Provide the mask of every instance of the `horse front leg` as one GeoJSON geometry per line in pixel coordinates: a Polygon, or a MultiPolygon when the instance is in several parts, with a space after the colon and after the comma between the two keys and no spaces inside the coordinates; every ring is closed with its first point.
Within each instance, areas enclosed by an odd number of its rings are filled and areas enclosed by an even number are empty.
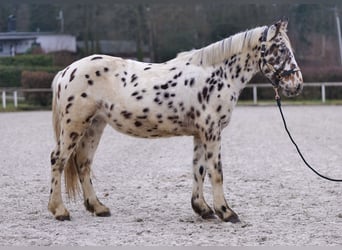
{"type": "Polygon", "coordinates": [[[209,178],[211,182],[213,195],[214,209],[217,216],[223,221],[235,223],[240,221],[237,215],[228,205],[224,196],[223,187],[223,176],[221,159],[220,150],[221,149],[220,142],[220,133],[215,136],[209,136],[210,141],[208,138],[204,144],[205,158],[206,164],[209,178]],[[216,140],[212,139],[215,138],[216,140]]]}
{"type": "Polygon", "coordinates": [[[194,145],[193,168],[193,187],[191,203],[193,210],[198,214],[204,219],[210,219],[215,217],[213,210],[209,207],[204,198],[203,193],[203,184],[205,177],[207,169],[205,158],[205,152],[204,147],[201,141],[198,137],[194,137],[194,145]]]}

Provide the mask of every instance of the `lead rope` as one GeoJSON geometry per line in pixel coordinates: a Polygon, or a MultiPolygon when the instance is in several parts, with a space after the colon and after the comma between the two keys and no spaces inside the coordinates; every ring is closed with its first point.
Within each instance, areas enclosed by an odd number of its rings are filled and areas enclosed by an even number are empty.
{"type": "Polygon", "coordinates": [[[285,129],[291,141],[292,142],[301,158],[307,167],[311,169],[315,174],[324,179],[334,182],[342,182],[342,179],[335,179],[325,176],[321,174],[312,167],[311,166],[306,160],[302,154],[298,146],[292,137],[287,127],[286,121],[283,114],[281,106],[281,99],[278,93],[278,88],[274,88],[275,92],[275,97],[282,119],[284,126],[285,129]]]}

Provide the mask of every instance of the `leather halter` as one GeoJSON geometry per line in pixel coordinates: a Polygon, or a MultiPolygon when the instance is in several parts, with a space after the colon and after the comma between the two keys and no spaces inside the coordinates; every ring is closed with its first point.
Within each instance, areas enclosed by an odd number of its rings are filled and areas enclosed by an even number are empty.
{"type": "MultiPolygon", "coordinates": [[[[300,71],[300,69],[296,68],[288,70],[284,70],[285,66],[288,56],[286,59],[278,69],[275,69],[272,64],[268,63],[265,58],[266,47],[265,43],[267,40],[267,36],[269,28],[270,27],[266,27],[262,34],[261,38],[260,39],[261,45],[261,49],[260,54],[261,56],[259,60],[259,67],[260,71],[270,82],[275,88],[279,88],[279,84],[283,78],[291,75],[298,71],[300,71]],[[262,69],[265,65],[270,71],[274,73],[274,76],[275,82],[274,82],[266,75],[262,69]]],[[[277,35],[279,33],[279,29],[278,27],[276,33],[270,40],[270,41],[274,39],[277,35]]]]}

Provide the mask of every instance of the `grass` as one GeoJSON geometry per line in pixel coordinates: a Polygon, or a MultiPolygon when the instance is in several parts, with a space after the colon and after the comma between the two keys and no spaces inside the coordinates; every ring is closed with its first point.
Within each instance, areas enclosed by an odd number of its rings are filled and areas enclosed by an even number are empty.
{"type": "MultiPolygon", "coordinates": [[[[326,100],[325,104],[324,102],[323,104],[321,100],[294,100],[282,98],[282,105],[299,105],[297,106],[304,105],[327,105],[325,106],[334,105],[342,105],[342,99],[334,100],[326,100]]],[[[252,100],[248,101],[243,100],[239,100],[237,105],[240,106],[269,106],[276,105],[276,104],[275,100],[262,100],[257,102],[257,104],[254,104],[252,100]]]]}
{"type": "Polygon", "coordinates": [[[0,108],[0,112],[12,112],[29,111],[38,111],[47,110],[51,110],[51,106],[41,106],[33,104],[22,102],[18,103],[18,107],[15,107],[13,102],[7,102],[6,105],[6,109],[3,108],[1,104],[0,108]]]}

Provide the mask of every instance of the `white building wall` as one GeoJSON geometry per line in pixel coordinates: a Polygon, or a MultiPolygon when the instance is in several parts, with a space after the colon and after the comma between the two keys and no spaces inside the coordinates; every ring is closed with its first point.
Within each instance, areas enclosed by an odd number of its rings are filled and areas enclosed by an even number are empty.
{"type": "Polygon", "coordinates": [[[2,41],[1,44],[0,56],[11,56],[13,52],[13,48],[15,54],[21,54],[26,53],[29,48],[31,48],[32,44],[33,42],[34,44],[34,39],[30,39],[32,40],[25,40],[13,42],[14,41],[2,41]]]}
{"type": "Polygon", "coordinates": [[[36,41],[38,43],[39,43],[44,52],[47,53],[59,51],[63,51],[76,52],[77,48],[76,47],[76,39],[74,36],[68,35],[38,35],[36,41]]]}

